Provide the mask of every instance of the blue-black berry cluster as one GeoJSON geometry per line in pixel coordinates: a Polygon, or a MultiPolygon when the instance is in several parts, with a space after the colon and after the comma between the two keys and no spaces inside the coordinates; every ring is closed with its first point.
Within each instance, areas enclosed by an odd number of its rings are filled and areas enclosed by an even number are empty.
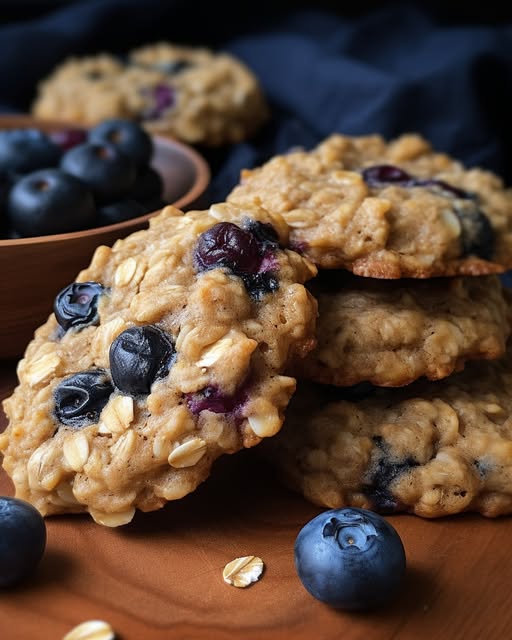
{"type": "Polygon", "coordinates": [[[47,133],[31,128],[0,131],[0,230],[4,238],[30,237],[70,232],[112,224],[140,216],[164,206],[162,178],[150,165],[153,154],[153,142],[151,137],[138,123],[122,119],[109,119],[88,131],[81,129],[65,129],[47,133]]]}

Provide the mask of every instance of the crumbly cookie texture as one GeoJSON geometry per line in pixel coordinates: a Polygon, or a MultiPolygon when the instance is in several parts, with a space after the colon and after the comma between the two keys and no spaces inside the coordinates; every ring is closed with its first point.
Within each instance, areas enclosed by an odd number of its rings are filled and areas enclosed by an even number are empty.
{"type": "Polygon", "coordinates": [[[297,377],[321,383],[345,386],[366,382],[379,386],[403,386],[423,376],[433,380],[441,379],[464,367],[466,361],[480,359],[496,359],[504,354],[510,330],[512,300],[497,276],[441,278],[422,280],[382,280],[358,277],[343,271],[322,271],[308,286],[318,301],[317,346],[305,359],[297,360],[288,371],[297,377]]]}
{"type": "Polygon", "coordinates": [[[283,215],[291,228],[290,244],[322,268],[345,268],[358,275],[377,278],[427,277],[453,275],[481,275],[501,272],[512,266],[512,190],[505,189],[500,177],[480,169],[468,169],[448,155],[434,151],[428,141],[416,134],[406,134],[388,143],[379,136],[349,137],[334,133],[311,151],[300,150],[274,157],[261,167],[242,171],[240,183],[232,191],[227,200],[241,203],[254,202],[283,215]]]}
{"type": "Polygon", "coordinates": [[[288,410],[286,423],[278,436],[261,447],[273,461],[286,482],[312,502],[326,507],[356,506],[382,512],[411,512],[422,517],[433,518],[468,511],[478,512],[489,517],[512,513],[512,355],[510,349],[506,357],[498,361],[468,364],[463,372],[437,382],[418,382],[400,389],[352,389],[355,398],[358,390],[362,397],[358,400],[342,400],[352,394],[325,386],[299,385],[288,410]]]}
{"type": "Polygon", "coordinates": [[[10,423],[0,438],[3,466],[14,482],[17,496],[33,503],[43,514],[88,511],[97,522],[113,527],[130,521],[136,508],[147,512],[192,492],[209,474],[213,461],[221,455],[258,444],[263,439],[275,435],[282,425],[284,411],[295,388],[295,379],[283,374],[289,359],[299,353],[305,354],[313,347],[317,305],[303,283],[317,273],[314,265],[286,248],[288,228],[283,219],[262,209],[220,203],[205,211],[182,212],[169,206],[151,220],[150,227],[116,242],[112,248],[101,246],[66,295],[59,296],[59,302],[46,324],[39,328],[18,366],[19,385],[3,405],[10,423]]]}
{"type": "Polygon", "coordinates": [[[107,54],[66,60],[39,84],[37,96],[31,109],[35,117],[67,120],[85,125],[93,125],[104,119],[115,117],[134,119],[141,122],[150,133],[171,135],[187,143],[214,146],[241,141],[251,136],[268,118],[269,109],[258,79],[242,61],[227,53],[216,53],[204,48],[184,47],[163,42],[130,51],[125,63],[107,54]]]}

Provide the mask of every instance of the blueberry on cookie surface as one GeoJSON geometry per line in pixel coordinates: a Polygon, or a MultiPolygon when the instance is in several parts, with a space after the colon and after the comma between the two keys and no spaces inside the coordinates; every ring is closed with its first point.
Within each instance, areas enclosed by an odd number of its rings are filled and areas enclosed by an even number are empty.
{"type": "Polygon", "coordinates": [[[313,347],[317,305],[303,284],[317,273],[314,265],[287,248],[288,228],[283,219],[258,207],[241,207],[224,203],[185,214],[169,206],[151,220],[149,228],[97,249],[89,267],[80,272],[75,282],[59,294],[54,313],[37,331],[18,367],[19,385],[4,405],[10,423],[0,439],[4,468],[14,481],[17,495],[33,503],[44,514],[87,511],[99,523],[115,526],[130,522],[136,509],[151,511],[194,490],[209,474],[213,463],[220,455],[255,445],[279,432],[296,380],[284,374],[289,361],[298,354],[304,355],[313,347]],[[244,241],[231,243],[226,260],[205,258],[222,255],[215,243],[205,242],[212,251],[204,253],[199,248],[220,226],[244,241]],[[255,296],[244,277],[269,273],[276,283],[255,296]]]}
{"type": "Polygon", "coordinates": [[[327,269],[345,268],[360,276],[386,279],[501,273],[512,266],[512,194],[495,174],[476,168],[466,168],[458,161],[434,150],[429,143],[418,135],[408,134],[387,142],[380,136],[349,137],[334,133],[309,152],[301,150],[272,158],[260,167],[242,171],[240,182],[228,196],[228,202],[257,203],[271,211],[281,213],[291,227],[290,244],[320,267],[327,269]]]}

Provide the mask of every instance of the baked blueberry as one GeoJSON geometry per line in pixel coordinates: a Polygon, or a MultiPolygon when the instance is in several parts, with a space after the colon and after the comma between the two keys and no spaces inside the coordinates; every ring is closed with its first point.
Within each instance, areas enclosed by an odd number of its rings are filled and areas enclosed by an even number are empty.
{"type": "Polygon", "coordinates": [[[60,326],[66,331],[72,327],[77,328],[83,328],[90,325],[97,324],[99,320],[97,309],[98,299],[104,293],[105,289],[100,283],[90,281],[88,282],[75,282],[62,289],[56,297],[54,303],[54,313],[60,326]]]}
{"type": "Polygon", "coordinates": [[[159,84],[149,89],[147,88],[141,91],[142,95],[147,99],[149,103],[141,114],[142,120],[154,120],[160,118],[166,111],[174,106],[176,102],[176,94],[175,90],[172,86],[165,84],[159,84]]]}
{"type": "Polygon", "coordinates": [[[236,393],[229,396],[216,387],[209,386],[196,393],[187,395],[187,403],[191,412],[196,415],[205,409],[214,413],[232,413],[237,414],[247,400],[247,394],[244,386],[238,389],[236,393]]]}
{"type": "Polygon", "coordinates": [[[35,570],[43,556],[46,545],[46,527],[43,517],[34,506],[24,500],[0,495],[0,588],[12,586],[20,582],[35,570]]]}
{"type": "Polygon", "coordinates": [[[397,593],[405,573],[406,557],[402,542],[396,530],[382,517],[368,510],[353,508],[345,508],[321,513],[302,528],[296,539],[294,549],[295,564],[298,575],[305,588],[317,599],[334,607],[349,610],[370,609],[384,604],[397,593]]]}
{"type": "Polygon", "coordinates": [[[50,138],[47,134],[36,129],[13,129],[0,131],[0,171],[7,171],[17,174],[25,174],[39,169],[53,167],[58,164],[61,154],[61,150],[50,138]]]}
{"type": "Polygon", "coordinates": [[[134,161],[137,167],[142,168],[149,164],[153,153],[153,142],[151,136],[137,123],[131,120],[119,119],[107,119],[102,122],[91,129],[88,136],[88,140],[90,143],[102,145],[106,144],[114,146],[134,161]]]}
{"type": "Polygon", "coordinates": [[[112,203],[104,205],[98,209],[98,219],[97,221],[99,226],[108,225],[135,218],[143,215],[148,212],[147,207],[133,199],[124,198],[125,199],[112,203]]]}
{"type": "Polygon", "coordinates": [[[9,194],[8,203],[8,215],[12,228],[22,236],[37,236],[75,231],[92,227],[95,223],[96,210],[92,194],[88,187],[75,177],[57,169],[42,169],[25,176],[15,183],[9,194]]]}
{"type": "Polygon", "coordinates": [[[279,282],[275,274],[268,272],[259,272],[261,273],[251,274],[242,273],[240,275],[249,294],[256,300],[261,300],[265,294],[275,292],[279,287],[279,282]]]}
{"type": "Polygon", "coordinates": [[[194,257],[197,269],[202,271],[218,267],[226,267],[237,273],[257,273],[261,260],[259,252],[258,242],[252,234],[229,222],[220,222],[206,231],[200,236],[195,249],[194,257]]]}
{"type": "Polygon", "coordinates": [[[476,208],[467,210],[457,209],[457,207],[454,211],[458,218],[461,225],[461,241],[464,256],[474,255],[487,260],[491,260],[494,253],[496,234],[487,216],[480,210],[476,208]]]}
{"type": "Polygon", "coordinates": [[[116,387],[121,391],[130,395],[148,394],[155,379],[166,376],[171,365],[171,360],[174,353],[174,348],[166,333],[154,325],[133,326],[122,332],[112,343],[110,349],[110,366],[112,378],[116,387]]]}
{"type": "Polygon", "coordinates": [[[84,182],[91,190],[97,202],[101,204],[116,201],[128,195],[135,182],[136,174],[136,167],[134,161],[116,147],[110,144],[97,144],[88,142],[72,148],[63,155],[60,165],[62,170],[84,182]]]}
{"type": "Polygon", "coordinates": [[[249,219],[244,228],[252,234],[258,242],[262,250],[271,249],[276,249],[279,244],[279,239],[277,233],[271,224],[249,219]]]}
{"type": "Polygon", "coordinates": [[[376,165],[365,168],[362,172],[362,176],[365,182],[370,186],[375,186],[383,184],[396,184],[407,185],[413,178],[405,171],[393,165],[384,164],[382,165],[376,165]]]}
{"type": "Polygon", "coordinates": [[[64,379],[56,388],[54,396],[55,405],[55,416],[60,423],[77,428],[97,423],[100,415],[110,396],[113,391],[113,386],[107,371],[103,369],[93,369],[81,372],[64,379]]]}
{"type": "Polygon", "coordinates": [[[375,165],[365,168],[362,172],[363,179],[370,186],[377,186],[385,184],[396,184],[407,187],[423,187],[432,188],[452,197],[463,199],[473,199],[475,194],[471,194],[442,180],[432,178],[424,179],[412,176],[404,170],[393,165],[375,165]]]}

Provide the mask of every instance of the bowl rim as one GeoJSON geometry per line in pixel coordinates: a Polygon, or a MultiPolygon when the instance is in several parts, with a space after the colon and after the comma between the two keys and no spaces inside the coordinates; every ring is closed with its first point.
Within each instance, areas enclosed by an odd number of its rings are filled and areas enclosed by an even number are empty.
{"type": "MultiPolygon", "coordinates": [[[[166,205],[180,209],[184,205],[195,202],[205,191],[211,181],[211,171],[206,159],[192,147],[170,136],[158,134],[150,134],[153,139],[178,148],[182,154],[188,157],[195,169],[195,180],[190,189],[175,201],[166,205]]],[[[94,236],[100,234],[131,228],[133,224],[142,225],[158,214],[163,208],[138,217],[112,224],[78,231],[20,238],[0,239],[0,247],[27,246],[44,242],[55,242],[94,236]]],[[[29,115],[19,114],[0,114],[0,128],[10,128],[34,126],[36,129],[38,124],[48,128],[58,127],[63,128],[87,129],[88,127],[80,124],[61,121],[34,118],[29,115]]]]}

